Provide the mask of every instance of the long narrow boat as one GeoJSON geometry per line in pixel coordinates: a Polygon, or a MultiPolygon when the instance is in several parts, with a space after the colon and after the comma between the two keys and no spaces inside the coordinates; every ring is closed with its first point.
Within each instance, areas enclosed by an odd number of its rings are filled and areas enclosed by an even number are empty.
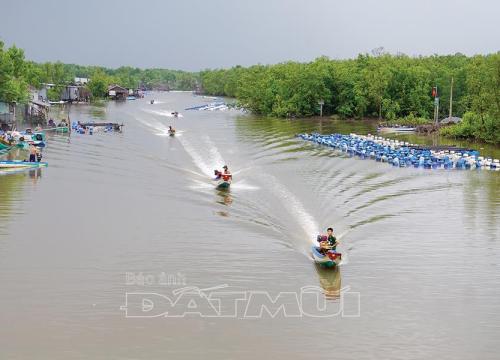
{"type": "Polygon", "coordinates": [[[59,127],[54,127],[44,128],[43,131],[53,131],[61,133],[67,133],[69,131],[69,127],[67,126],[57,126],[59,127]]]}
{"type": "Polygon", "coordinates": [[[416,127],[400,126],[389,127],[385,126],[381,126],[377,128],[377,131],[381,133],[411,133],[416,131],[416,127]]]}
{"type": "Polygon", "coordinates": [[[35,162],[15,161],[0,161],[0,169],[4,169],[23,168],[34,168],[47,167],[49,163],[45,162],[35,162]]]}
{"type": "Polygon", "coordinates": [[[320,248],[316,246],[312,245],[312,253],[314,261],[318,264],[328,268],[340,265],[341,261],[341,253],[338,253],[332,250],[329,250],[325,253],[320,252],[320,248]]]}

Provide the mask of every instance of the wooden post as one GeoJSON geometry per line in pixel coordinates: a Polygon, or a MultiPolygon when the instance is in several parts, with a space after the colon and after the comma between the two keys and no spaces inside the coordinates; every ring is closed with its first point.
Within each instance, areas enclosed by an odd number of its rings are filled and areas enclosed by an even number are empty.
{"type": "Polygon", "coordinates": [[[324,116],[323,115],[323,109],[324,101],[322,98],[319,102],[318,100],[318,104],[320,105],[320,117],[324,116]]]}
{"type": "Polygon", "coordinates": [[[439,111],[439,100],[438,89],[436,85],[435,89],[434,106],[434,122],[436,126],[438,125],[439,111]]]}
{"type": "Polygon", "coordinates": [[[452,111],[453,93],[453,82],[454,80],[452,76],[451,80],[450,95],[449,113],[449,119],[451,122],[452,115],[452,111]]]}
{"type": "Polygon", "coordinates": [[[67,119],[68,131],[68,135],[71,136],[71,130],[72,128],[70,118],[70,109],[68,104],[68,112],[67,119]]]}
{"type": "Polygon", "coordinates": [[[439,97],[437,98],[436,111],[436,125],[440,124],[439,123],[439,97]]]}

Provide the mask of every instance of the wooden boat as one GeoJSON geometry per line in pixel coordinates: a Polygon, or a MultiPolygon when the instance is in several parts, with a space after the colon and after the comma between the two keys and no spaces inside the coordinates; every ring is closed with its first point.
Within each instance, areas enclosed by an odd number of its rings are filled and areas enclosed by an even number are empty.
{"type": "Polygon", "coordinates": [[[318,264],[322,266],[330,268],[330,267],[334,267],[340,265],[341,261],[341,253],[338,253],[332,250],[328,250],[324,253],[321,252],[319,247],[313,245],[312,248],[312,253],[314,261],[318,264]]]}
{"type": "Polygon", "coordinates": [[[0,151],[8,151],[11,147],[11,145],[7,142],[6,142],[2,139],[0,139],[0,151]]]}
{"type": "Polygon", "coordinates": [[[43,131],[53,131],[61,133],[67,133],[69,131],[69,127],[67,126],[60,126],[56,127],[51,127],[43,129],[43,131]]]}
{"type": "Polygon", "coordinates": [[[43,162],[35,162],[15,161],[0,161],[0,169],[4,169],[25,168],[34,168],[47,167],[49,163],[43,162]]]}
{"type": "Polygon", "coordinates": [[[214,180],[218,182],[216,188],[216,189],[220,190],[224,190],[229,188],[232,181],[232,175],[230,174],[225,174],[218,170],[214,170],[214,174],[217,176],[212,180],[214,180]]]}
{"type": "Polygon", "coordinates": [[[220,190],[225,190],[229,188],[231,183],[231,181],[228,181],[220,180],[216,188],[220,190]]]}
{"type": "Polygon", "coordinates": [[[409,133],[417,131],[415,127],[399,126],[397,126],[391,127],[387,126],[381,126],[377,128],[377,131],[381,133],[409,133]]]}

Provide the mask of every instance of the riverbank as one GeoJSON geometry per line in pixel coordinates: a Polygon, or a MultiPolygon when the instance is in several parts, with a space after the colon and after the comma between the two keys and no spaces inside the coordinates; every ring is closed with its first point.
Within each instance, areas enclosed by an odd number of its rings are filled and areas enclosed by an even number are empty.
{"type": "Polygon", "coordinates": [[[309,63],[289,62],[266,66],[260,65],[201,72],[203,90],[207,93],[236,97],[241,105],[256,115],[282,117],[307,117],[317,115],[336,115],[342,118],[353,118],[376,117],[380,119],[399,119],[409,117],[425,119],[434,118],[435,105],[439,104],[438,119],[447,117],[451,108],[452,116],[464,117],[467,112],[471,114],[469,125],[453,126],[446,134],[483,140],[487,142],[498,143],[500,124],[500,53],[468,57],[464,55],[410,57],[406,55],[392,55],[383,53],[373,56],[361,53],[356,59],[334,60],[323,56],[309,63]]]}

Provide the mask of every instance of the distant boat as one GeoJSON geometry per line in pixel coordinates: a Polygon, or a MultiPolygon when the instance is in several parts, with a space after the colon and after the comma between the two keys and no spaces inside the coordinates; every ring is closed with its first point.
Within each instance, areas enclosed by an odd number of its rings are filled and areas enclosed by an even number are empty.
{"type": "Polygon", "coordinates": [[[129,96],[128,95],[127,100],[136,100],[136,97],[134,96],[129,96]]]}
{"type": "Polygon", "coordinates": [[[379,126],[377,129],[378,132],[383,133],[409,133],[414,132],[416,131],[416,127],[402,126],[379,126]]]}
{"type": "Polygon", "coordinates": [[[67,133],[69,131],[69,127],[67,126],[60,126],[56,127],[52,127],[44,128],[43,131],[53,131],[63,133],[67,133]]]}
{"type": "Polygon", "coordinates": [[[43,162],[35,162],[15,161],[0,161],[0,169],[25,168],[32,168],[47,167],[49,163],[43,162]]]}

